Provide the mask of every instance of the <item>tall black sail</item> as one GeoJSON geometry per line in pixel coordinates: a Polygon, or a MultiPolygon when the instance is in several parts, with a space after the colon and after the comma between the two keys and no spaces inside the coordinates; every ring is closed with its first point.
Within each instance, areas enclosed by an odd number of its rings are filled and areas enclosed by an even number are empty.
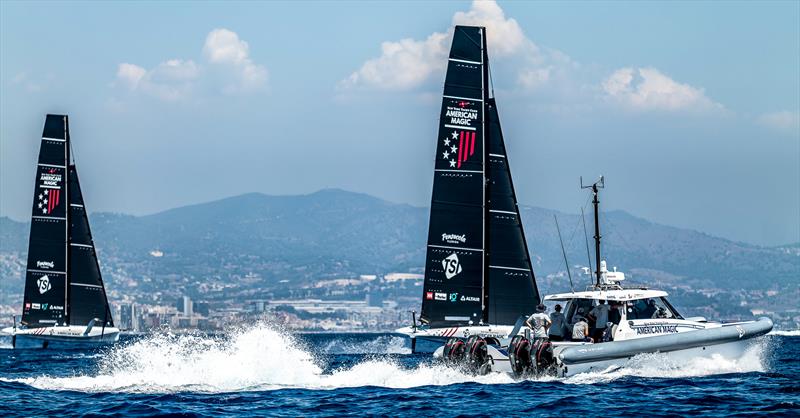
{"type": "Polygon", "coordinates": [[[67,164],[69,160],[68,127],[68,118],[63,115],[47,115],[42,137],[36,173],[24,297],[22,323],[30,327],[66,325],[68,292],[67,277],[69,259],[68,254],[68,177],[67,164]]]}
{"type": "Polygon", "coordinates": [[[447,69],[440,117],[427,249],[421,320],[433,327],[482,323],[484,319],[483,298],[486,267],[484,253],[486,247],[485,226],[485,168],[484,119],[487,78],[485,29],[478,27],[456,26],[447,69]]]}
{"type": "Polygon", "coordinates": [[[69,165],[69,220],[70,224],[69,235],[69,325],[87,325],[93,318],[101,321],[97,325],[113,326],[113,321],[111,317],[90,228],[78,177],[75,165],[69,165]]]}
{"type": "Polygon", "coordinates": [[[492,98],[487,101],[487,127],[488,161],[487,165],[489,221],[488,231],[489,241],[488,290],[487,307],[489,324],[513,324],[521,314],[531,314],[540,302],[540,296],[537,288],[519,211],[495,100],[492,98]]]}

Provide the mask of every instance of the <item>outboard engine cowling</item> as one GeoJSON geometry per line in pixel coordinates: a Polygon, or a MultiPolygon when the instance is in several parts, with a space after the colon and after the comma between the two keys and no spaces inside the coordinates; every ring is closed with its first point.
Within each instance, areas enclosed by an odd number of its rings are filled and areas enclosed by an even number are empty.
{"type": "Polygon", "coordinates": [[[453,365],[459,364],[463,362],[465,357],[466,350],[466,346],[463,340],[458,338],[452,337],[446,343],[443,350],[442,356],[446,363],[453,365]]]}
{"type": "Polygon", "coordinates": [[[488,354],[487,343],[484,339],[476,335],[470,337],[467,341],[466,345],[467,351],[466,364],[468,371],[481,375],[487,374],[491,369],[491,360],[488,354]]]}
{"type": "Polygon", "coordinates": [[[517,335],[512,338],[508,348],[508,354],[511,368],[513,373],[516,377],[520,377],[531,372],[532,368],[531,347],[530,341],[522,335],[517,335]]]}

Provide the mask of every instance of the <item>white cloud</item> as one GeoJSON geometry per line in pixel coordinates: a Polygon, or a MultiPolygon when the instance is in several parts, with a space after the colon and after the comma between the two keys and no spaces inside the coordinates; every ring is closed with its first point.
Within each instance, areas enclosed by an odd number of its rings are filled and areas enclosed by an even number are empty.
{"type": "Polygon", "coordinates": [[[207,86],[227,94],[248,93],[262,88],[266,85],[267,77],[266,68],[253,62],[249,55],[249,45],[234,32],[226,29],[214,29],[208,34],[203,49],[207,64],[199,64],[192,60],[172,59],[163,62],[148,70],[136,64],[126,63],[119,64],[116,76],[118,83],[132,92],[141,92],[168,101],[184,100],[199,90],[200,85],[207,86]]]}
{"type": "Polygon", "coordinates": [[[135,90],[142,78],[146,75],[147,71],[143,68],[133,64],[123,63],[118,65],[117,79],[131,90],[135,90]]]}
{"type": "Polygon", "coordinates": [[[248,43],[240,39],[236,33],[226,29],[214,29],[208,35],[203,50],[205,56],[210,63],[222,66],[234,74],[235,78],[224,87],[225,92],[230,93],[252,91],[265,86],[268,75],[266,68],[255,64],[249,56],[249,47],[248,43]]]}
{"type": "Polygon", "coordinates": [[[27,72],[20,72],[12,78],[11,82],[16,85],[24,87],[28,92],[35,93],[41,92],[45,89],[45,85],[50,84],[54,77],[52,75],[48,75],[44,81],[44,82],[37,81],[32,78],[27,72]]]}
{"type": "MultiPolygon", "coordinates": [[[[445,68],[453,31],[452,27],[444,32],[435,32],[423,40],[405,39],[397,41],[388,41],[381,43],[381,56],[366,61],[361,67],[339,83],[339,88],[367,88],[381,90],[405,90],[419,86],[435,75],[441,75],[445,68]]],[[[494,1],[479,1],[475,0],[468,11],[455,13],[452,20],[453,25],[486,26],[488,47],[492,57],[510,57],[523,58],[524,64],[518,80],[522,83],[536,84],[548,81],[551,69],[546,66],[553,65],[534,43],[525,36],[519,24],[512,18],[507,18],[498,4],[494,1]]]]}
{"type": "Polygon", "coordinates": [[[800,111],[776,111],[778,112],[767,113],[758,117],[757,121],[761,125],[779,132],[788,133],[797,133],[800,129],[800,111]]]}
{"type": "Polygon", "coordinates": [[[722,110],[723,106],[714,102],[705,95],[703,89],[680,83],[676,81],[654,68],[623,68],[617,70],[602,82],[602,89],[606,98],[634,110],[666,110],[671,111],[688,110],[695,111],[722,110]]]}

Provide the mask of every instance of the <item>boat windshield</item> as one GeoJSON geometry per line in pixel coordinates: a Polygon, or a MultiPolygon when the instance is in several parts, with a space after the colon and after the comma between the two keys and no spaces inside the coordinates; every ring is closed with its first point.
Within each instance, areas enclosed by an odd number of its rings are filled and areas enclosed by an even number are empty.
{"type": "Polygon", "coordinates": [[[656,298],[640,299],[632,301],[626,302],[627,320],[665,318],[669,319],[673,318],[682,319],[682,317],[664,297],[656,298]]]}

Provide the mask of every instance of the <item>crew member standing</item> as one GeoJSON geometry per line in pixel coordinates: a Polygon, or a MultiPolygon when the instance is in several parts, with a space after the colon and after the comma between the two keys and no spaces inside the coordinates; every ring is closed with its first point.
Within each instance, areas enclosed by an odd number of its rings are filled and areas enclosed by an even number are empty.
{"type": "Polygon", "coordinates": [[[595,326],[592,330],[591,335],[594,341],[601,341],[609,316],[609,305],[607,305],[605,300],[599,300],[599,304],[590,311],[589,315],[594,321],[595,326]]]}
{"type": "Polygon", "coordinates": [[[549,329],[549,337],[551,341],[562,341],[566,339],[565,331],[566,327],[564,314],[561,312],[562,308],[560,304],[556,304],[554,310],[556,311],[550,314],[551,325],[549,329]]]}
{"type": "Polygon", "coordinates": [[[526,320],[526,324],[533,332],[533,339],[547,339],[547,329],[551,326],[552,322],[546,313],[545,313],[547,309],[545,305],[539,304],[536,309],[537,312],[533,314],[526,320]]]}

